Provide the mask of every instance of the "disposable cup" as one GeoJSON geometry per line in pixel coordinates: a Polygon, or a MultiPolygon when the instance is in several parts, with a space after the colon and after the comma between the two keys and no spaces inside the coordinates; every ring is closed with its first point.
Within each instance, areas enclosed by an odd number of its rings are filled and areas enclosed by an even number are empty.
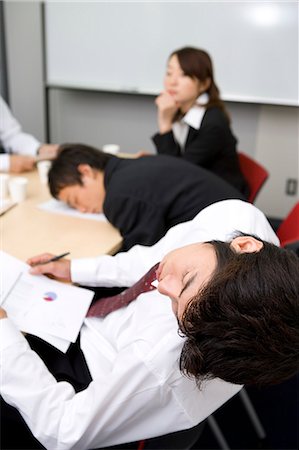
{"type": "Polygon", "coordinates": [[[47,160],[42,160],[37,163],[37,167],[39,175],[40,182],[43,184],[47,184],[48,182],[48,173],[51,166],[51,161],[47,160]]]}
{"type": "Polygon", "coordinates": [[[9,193],[11,198],[13,202],[19,203],[25,200],[27,195],[27,188],[28,182],[27,178],[23,177],[15,177],[10,179],[9,184],[9,193]]]}
{"type": "Polygon", "coordinates": [[[102,148],[103,152],[113,154],[117,154],[120,150],[120,146],[116,144],[104,144],[102,148]]]}

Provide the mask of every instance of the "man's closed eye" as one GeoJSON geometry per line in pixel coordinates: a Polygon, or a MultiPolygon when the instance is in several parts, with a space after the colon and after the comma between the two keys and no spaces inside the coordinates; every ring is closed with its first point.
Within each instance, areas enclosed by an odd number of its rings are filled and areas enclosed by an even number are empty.
{"type": "Polygon", "coordinates": [[[194,275],[190,277],[184,286],[179,295],[179,299],[185,291],[192,285],[197,275],[197,273],[194,274],[194,275]]]}

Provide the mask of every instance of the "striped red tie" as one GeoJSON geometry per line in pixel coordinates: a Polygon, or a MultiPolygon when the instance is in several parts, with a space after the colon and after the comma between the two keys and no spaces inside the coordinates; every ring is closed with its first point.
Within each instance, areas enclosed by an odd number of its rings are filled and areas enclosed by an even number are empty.
{"type": "Polygon", "coordinates": [[[156,278],[156,272],[160,263],[157,263],[137,282],[132,286],[124,290],[124,291],[117,295],[105,298],[101,298],[94,301],[87,314],[87,317],[103,317],[112,312],[122,307],[127,306],[130,302],[134,300],[142,293],[150,291],[156,288],[151,284],[156,278]]]}

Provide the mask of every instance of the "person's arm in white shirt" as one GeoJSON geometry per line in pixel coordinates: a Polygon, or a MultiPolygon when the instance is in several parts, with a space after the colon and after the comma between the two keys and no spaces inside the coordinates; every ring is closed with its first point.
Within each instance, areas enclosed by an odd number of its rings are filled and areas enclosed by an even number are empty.
{"type": "Polygon", "coordinates": [[[1,355],[1,394],[6,402],[17,408],[38,440],[48,449],[56,450],[76,449],[80,450],[115,445],[121,442],[129,442],[175,431],[179,428],[189,428],[196,425],[180,405],[173,394],[164,373],[153,373],[150,368],[150,351],[143,355],[134,341],[117,352],[111,364],[111,370],[98,374],[86,389],[76,394],[72,386],[67,382],[57,382],[36,353],[32,351],[23,335],[17,330],[9,319],[0,319],[1,335],[0,347],[1,355]]]}
{"type": "Polygon", "coordinates": [[[4,154],[0,154],[0,172],[7,172],[9,171],[10,163],[10,155],[3,153],[4,154]]]}
{"type": "Polygon", "coordinates": [[[113,287],[122,286],[130,286],[140,279],[151,267],[162,259],[164,255],[176,247],[181,238],[188,236],[189,229],[192,228],[192,220],[172,227],[157,243],[151,246],[135,245],[129,251],[119,253],[113,256],[105,255],[95,258],[75,259],[71,261],[71,277],[72,281],[85,285],[94,286],[113,287]]]}
{"type": "Polygon", "coordinates": [[[52,158],[56,156],[58,145],[54,144],[42,144],[33,136],[23,131],[20,124],[12,114],[8,106],[0,95],[0,143],[7,154],[0,154],[0,171],[10,171],[17,173],[33,169],[37,155],[43,158],[52,158]]]}
{"type": "Polygon", "coordinates": [[[10,110],[4,101],[0,96],[0,138],[1,144],[4,149],[7,153],[11,153],[23,155],[27,155],[36,156],[38,149],[41,144],[38,140],[29,134],[23,132],[20,124],[12,114],[10,110]]]}
{"type": "Polygon", "coordinates": [[[36,275],[43,274],[51,274],[57,278],[88,286],[115,287],[123,287],[130,286],[140,279],[152,266],[161,261],[164,255],[176,247],[181,238],[189,237],[189,231],[193,226],[192,220],[175,226],[168,230],[165,236],[152,246],[135,245],[128,252],[121,252],[113,256],[109,255],[103,255],[98,257],[74,259],[70,261],[66,259],[43,264],[55,255],[46,253],[28,258],[27,263],[32,266],[29,273],[36,275]]]}
{"type": "MultiPolygon", "coordinates": [[[[61,450],[73,448],[82,449],[93,448],[141,439],[155,435],[161,426],[164,433],[175,431],[178,423],[185,428],[195,425],[183,412],[175,400],[156,378],[143,360],[147,355],[137,349],[134,341],[117,354],[108,377],[97,377],[87,389],[77,394],[69,383],[63,382],[57,383],[38,356],[30,348],[26,340],[7,318],[0,321],[1,335],[0,339],[2,383],[1,392],[4,399],[10,404],[18,408],[35,436],[48,448],[61,450]],[[166,424],[162,416],[169,416],[169,406],[172,412],[172,420],[166,424]]],[[[91,277],[97,277],[89,281],[94,285],[97,280],[102,286],[111,282],[112,286],[133,284],[154,264],[162,258],[169,239],[164,237],[160,242],[151,247],[135,246],[130,251],[113,256],[104,256],[89,260],[79,260],[78,263],[81,268],[80,281],[87,283],[91,277]],[[94,271],[90,276],[88,267],[94,267],[94,271]]],[[[171,241],[179,236],[176,232],[171,241]]],[[[163,335],[167,333],[164,325],[163,335]]],[[[77,279],[72,274],[73,282],[77,279]]]]}
{"type": "MultiPolygon", "coordinates": [[[[187,245],[196,241],[196,235],[198,242],[216,239],[227,241],[233,237],[233,232],[240,231],[251,234],[255,234],[268,241],[279,244],[276,236],[263,213],[249,203],[239,200],[226,200],[209,206],[203,210],[192,220],[172,227],[161,240],[152,246],[136,245],[126,252],[119,253],[114,256],[106,255],[93,258],[72,259],[70,270],[67,275],[67,279],[80,284],[88,286],[114,287],[121,286],[131,286],[155,264],[161,260],[165,254],[179,246],[187,245]],[[219,222],[219,218],[226,218],[219,222]]],[[[59,278],[65,278],[63,274],[53,272],[49,265],[39,265],[33,268],[33,274],[50,273],[59,278]]],[[[42,257],[38,256],[28,260],[29,264],[41,263],[42,257]]],[[[49,260],[49,255],[45,255],[43,261],[49,260]]],[[[60,262],[55,262],[55,267],[60,262]]]]}

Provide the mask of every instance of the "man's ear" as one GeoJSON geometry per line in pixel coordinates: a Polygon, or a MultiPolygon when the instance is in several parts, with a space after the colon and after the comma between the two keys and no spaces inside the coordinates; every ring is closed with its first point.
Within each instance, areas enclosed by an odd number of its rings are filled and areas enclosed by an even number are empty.
{"type": "Polygon", "coordinates": [[[80,173],[82,181],[83,183],[85,178],[89,178],[94,176],[94,171],[90,165],[86,164],[79,164],[78,167],[78,172],[80,173]]]}
{"type": "Polygon", "coordinates": [[[240,236],[233,239],[230,245],[237,253],[251,253],[260,251],[263,247],[263,242],[262,242],[255,238],[250,236],[240,236]]]}

